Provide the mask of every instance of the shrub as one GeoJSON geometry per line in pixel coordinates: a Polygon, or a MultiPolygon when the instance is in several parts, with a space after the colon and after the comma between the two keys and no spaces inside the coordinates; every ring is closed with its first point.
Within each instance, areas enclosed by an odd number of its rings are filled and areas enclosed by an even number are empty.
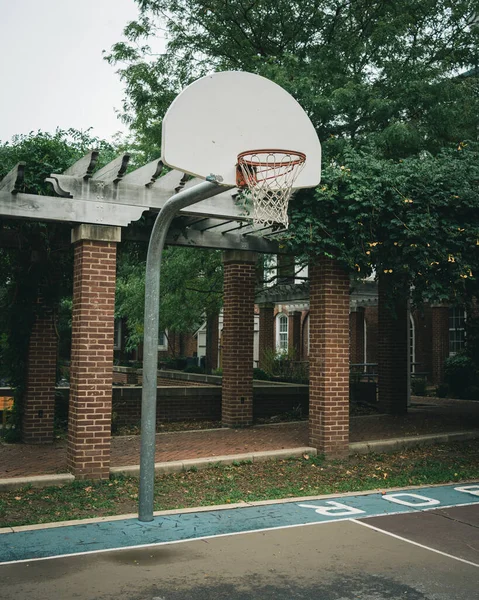
{"type": "Polygon", "coordinates": [[[184,367],[183,372],[187,373],[200,374],[204,374],[205,372],[204,368],[203,368],[199,366],[189,366],[185,368],[184,367]]]}
{"type": "Polygon", "coordinates": [[[448,358],[445,362],[445,380],[448,385],[451,396],[457,398],[467,398],[467,389],[476,386],[479,382],[478,373],[473,361],[470,357],[463,353],[459,353],[448,358]]]}
{"type": "Polygon", "coordinates": [[[253,371],[253,378],[257,380],[269,380],[272,378],[262,369],[258,368],[254,368],[253,371]]]}
{"type": "Polygon", "coordinates": [[[420,396],[425,396],[426,394],[426,380],[423,378],[412,378],[411,383],[411,392],[413,395],[420,396]]]}
{"type": "Polygon", "coordinates": [[[308,384],[308,372],[306,364],[295,359],[295,355],[293,351],[283,352],[278,352],[267,350],[263,353],[264,372],[268,375],[270,379],[275,379],[285,382],[308,384]]]}
{"type": "Polygon", "coordinates": [[[445,384],[441,384],[436,388],[435,395],[436,397],[441,398],[445,398],[448,396],[449,390],[447,385],[445,384]]]}
{"type": "Polygon", "coordinates": [[[465,394],[465,398],[469,400],[474,400],[479,401],[479,386],[477,385],[472,385],[467,388],[465,394]]]}

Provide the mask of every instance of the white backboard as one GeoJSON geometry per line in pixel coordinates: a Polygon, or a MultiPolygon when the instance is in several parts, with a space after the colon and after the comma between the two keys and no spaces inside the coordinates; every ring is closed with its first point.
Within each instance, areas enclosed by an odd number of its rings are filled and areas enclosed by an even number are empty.
{"type": "Polygon", "coordinates": [[[321,171],[321,146],[315,130],[309,118],[296,100],[282,88],[268,79],[251,73],[227,71],[213,74],[199,79],[184,89],[171,104],[164,118],[162,128],[162,159],[168,166],[204,179],[211,174],[222,177],[224,185],[235,185],[237,156],[242,151],[264,149],[280,149],[303,152],[306,156],[305,165],[293,188],[313,187],[319,184],[321,171]]]}

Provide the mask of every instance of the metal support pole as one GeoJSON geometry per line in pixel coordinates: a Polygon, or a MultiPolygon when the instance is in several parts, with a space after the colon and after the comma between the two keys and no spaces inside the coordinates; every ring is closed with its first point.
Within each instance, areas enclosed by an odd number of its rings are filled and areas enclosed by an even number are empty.
{"type": "Polygon", "coordinates": [[[139,497],[139,521],[153,521],[155,462],[156,412],[157,390],[160,282],[161,261],[162,253],[167,233],[172,220],[180,210],[207,198],[214,196],[224,191],[227,187],[219,185],[215,182],[206,181],[172,196],[165,204],[155,220],[150,239],[147,256],[145,283],[144,348],[142,398],[141,421],[140,480],[139,497]]]}

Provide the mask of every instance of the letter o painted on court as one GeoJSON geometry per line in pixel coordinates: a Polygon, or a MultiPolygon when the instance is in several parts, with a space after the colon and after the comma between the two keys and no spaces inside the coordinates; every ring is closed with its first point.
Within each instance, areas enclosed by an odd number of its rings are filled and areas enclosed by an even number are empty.
{"type": "Polygon", "coordinates": [[[475,496],[479,496],[479,485],[475,484],[476,485],[470,485],[455,487],[454,490],[459,492],[471,494],[475,496]]]}
{"type": "Polygon", "coordinates": [[[425,497],[417,494],[407,493],[399,493],[397,494],[387,494],[381,497],[384,499],[401,505],[413,507],[435,506],[440,504],[440,501],[430,498],[425,497]],[[413,502],[403,499],[404,497],[411,498],[418,500],[420,502],[415,501],[413,502]]]}

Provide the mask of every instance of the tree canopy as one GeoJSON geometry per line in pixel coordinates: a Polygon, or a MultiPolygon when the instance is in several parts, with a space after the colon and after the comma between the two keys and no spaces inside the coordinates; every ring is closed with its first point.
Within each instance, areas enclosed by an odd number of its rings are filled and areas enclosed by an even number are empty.
{"type": "MultiPolygon", "coordinates": [[[[164,250],[161,271],[160,328],[171,332],[190,333],[196,330],[207,316],[218,314],[222,304],[223,278],[221,252],[193,248],[169,247],[164,250]]],[[[116,305],[116,315],[127,319],[128,336],[127,345],[131,349],[137,346],[143,339],[145,286],[145,255],[146,247],[140,248],[126,244],[122,249],[118,267],[116,305]]]]}
{"type": "Polygon", "coordinates": [[[138,0],[140,18],[125,27],[125,40],[115,44],[107,59],[120,66],[119,73],[126,85],[125,118],[141,138],[158,147],[161,121],[166,109],[182,87],[211,70],[246,70],[265,75],[292,93],[309,114],[323,143],[333,136],[359,143],[367,136],[372,136],[387,155],[398,157],[424,150],[436,151],[444,144],[475,138],[478,109],[478,79],[458,75],[477,65],[479,30],[476,26],[477,0],[405,0],[401,2],[381,0],[252,0],[138,0]],[[167,44],[164,53],[154,54],[159,38],[167,44]]]}
{"type": "Polygon", "coordinates": [[[259,73],[279,83],[299,101],[312,120],[324,148],[322,185],[315,191],[302,191],[291,203],[291,227],[283,242],[298,255],[316,256],[325,253],[336,258],[360,276],[373,272],[412,284],[417,298],[441,300],[465,298],[476,285],[479,200],[477,189],[477,139],[479,128],[479,45],[478,6],[476,0],[406,0],[398,3],[385,0],[250,0],[136,0],[140,10],[139,18],[125,27],[125,39],[115,45],[107,59],[118,66],[127,91],[124,116],[142,141],[158,152],[162,116],[183,85],[212,70],[238,69],[259,73]],[[154,54],[158,37],[166,41],[163,54],[154,54]]]}
{"type": "Polygon", "coordinates": [[[479,272],[479,143],[462,143],[456,147],[444,149],[435,156],[428,153],[398,161],[387,160],[370,152],[349,148],[342,154],[342,162],[333,162],[325,166],[321,185],[314,192],[303,191],[291,203],[291,225],[284,240],[294,251],[314,256],[324,254],[337,258],[360,277],[370,275],[374,268],[377,274],[412,286],[414,297],[418,300],[461,302],[479,293],[477,276],[479,272]]]}

